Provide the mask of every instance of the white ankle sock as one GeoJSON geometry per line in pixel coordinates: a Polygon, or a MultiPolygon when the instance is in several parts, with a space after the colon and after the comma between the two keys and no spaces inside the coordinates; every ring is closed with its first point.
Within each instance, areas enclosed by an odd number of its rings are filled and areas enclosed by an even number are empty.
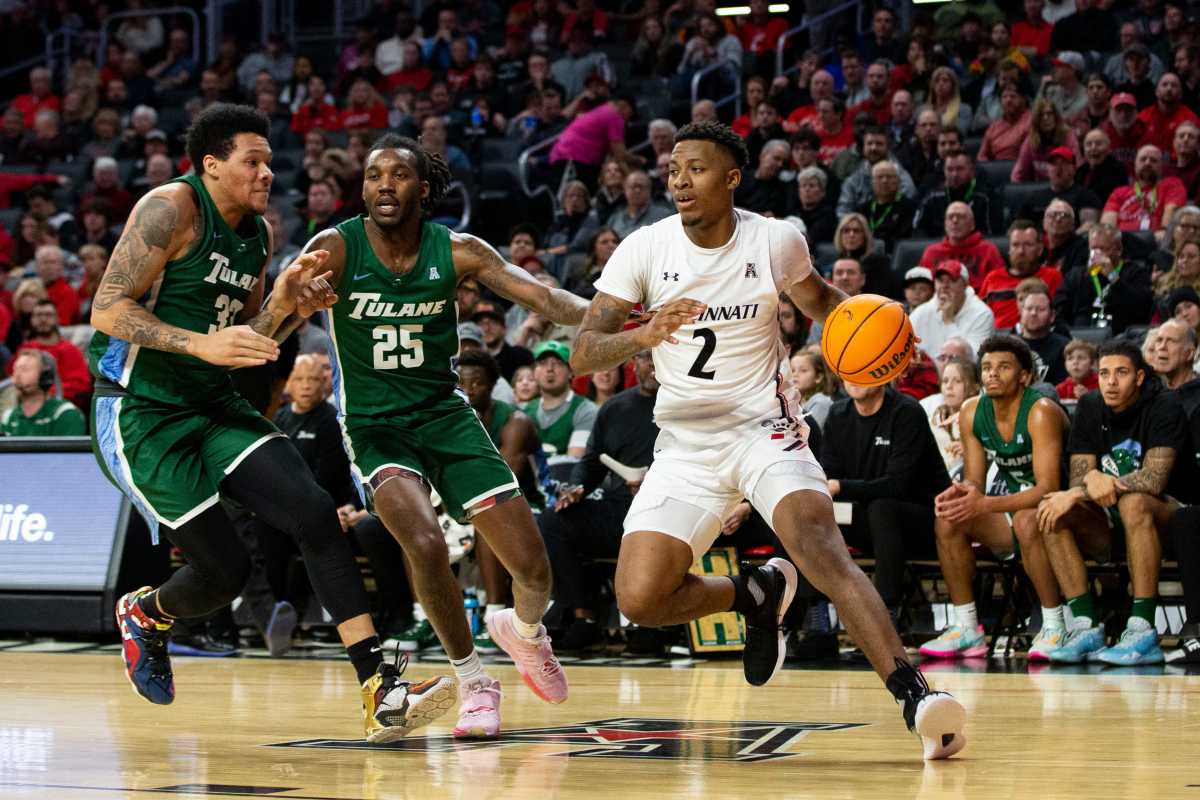
{"type": "Polygon", "coordinates": [[[1043,629],[1065,629],[1065,624],[1063,607],[1060,605],[1053,608],[1042,607],[1043,625],[1043,629]]]}
{"type": "Polygon", "coordinates": [[[531,624],[521,620],[514,611],[512,618],[513,627],[518,636],[527,640],[531,640],[537,637],[541,627],[540,620],[531,624]]]}
{"type": "Polygon", "coordinates": [[[483,675],[482,665],[476,651],[473,648],[471,652],[466,658],[456,660],[451,658],[450,662],[460,684],[464,684],[469,681],[483,675]]]}
{"type": "Polygon", "coordinates": [[[504,610],[506,606],[503,604],[498,604],[488,603],[485,608],[484,619],[485,623],[491,619],[497,612],[504,610]]]}
{"type": "Polygon", "coordinates": [[[974,601],[966,604],[953,606],[955,623],[960,626],[965,627],[974,632],[978,624],[976,608],[974,601]]]}
{"type": "Polygon", "coordinates": [[[414,602],[413,605],[413,619],[417,622],[425,621],[427,617],[420,603],[414,602]]]}

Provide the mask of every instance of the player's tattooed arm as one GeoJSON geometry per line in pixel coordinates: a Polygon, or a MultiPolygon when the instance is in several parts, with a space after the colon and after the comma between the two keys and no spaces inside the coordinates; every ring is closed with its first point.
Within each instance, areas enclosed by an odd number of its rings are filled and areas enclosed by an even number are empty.
{"type": "Polygon", "coordinates": [[[570,366],[578,373],[585,374],[614,367],[651,346],[645,339],[643,326],[622,331],[634,304],[599,291],[589,306],[581,324],[570,358],[570,366]]]}
{"type": "Polygon", "coordinates": [[[813,321],[823,324],[828,316],[847,296],[844,292],[825,281],[814,269],[803,279],[788,287],[787,293],[800,312],[813,321]]]}
{"type": "Polygon", "coordinates": [[[451,233],[452,252],[456,272],[460,278],[471,275],[500,295],[561,325],[576,326],[580,324],[588,308],[586,300],[564,290],[548,287],[531,277],[527,271],[506,261],[496,250],[482,240],[472,235],[451,233]]]}
{"type": "Polygon", "coordinates": [[[1155,496],[1162,495],[1166,488],[1170,474],[1176,459],[1176,450],[1170,447],[1154,447],[1147,451],[1141,469],[1120,478],[1117,483],[1117,495],[1131,493],[1143,493],[1155,496]]]}
{"type": "Polygon", "coordinates": [[[186,251],[195,237],[194,219],[198,216],[190,189],[182,184],[173,184],[151,192],[138,203],[129,218],[98,286],[92,307],[91,322],[96,329],[134,344],[168,352],[188,353],[197,334],[162,322],[138,302],[160,277],[167,262],[177,254],[186,251]]]}
{"type": "MultiPolygon", "coordinates": [[[[308,293],[302,293],[298,307],[283,317],[274,328],[267,331],[255,328],[257,332],[270,337],[280,344],[302,326],[303,322],[316,311],[336,304],[338,297],[335,293],[345,269],[345,244],[341,234],[334,229],[327,229],[317,235],[307,243],[297,261],[321,251],[327,253],[316,272],[324,273],[309,281],[308,293]]],[[[252,320],[251,327],[256,327],[252,320]]]]}

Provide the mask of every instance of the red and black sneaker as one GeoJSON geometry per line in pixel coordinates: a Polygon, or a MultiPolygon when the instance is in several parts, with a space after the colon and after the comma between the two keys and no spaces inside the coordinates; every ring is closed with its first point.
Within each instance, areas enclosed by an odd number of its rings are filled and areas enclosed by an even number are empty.
{"type": "Polygon", "coordinates": [[[122,650],[126,668],[126,675],[136,693],[153,703],[164,705],[172,703],[174,698],[173,674],[167,650],[168,641],[172,625],[154,620],[144,613],[137,602],[141,596],[151,591],[150,587],[144,587],[123,596],[116,605],[116,621],[122,637],[122,650]]]}

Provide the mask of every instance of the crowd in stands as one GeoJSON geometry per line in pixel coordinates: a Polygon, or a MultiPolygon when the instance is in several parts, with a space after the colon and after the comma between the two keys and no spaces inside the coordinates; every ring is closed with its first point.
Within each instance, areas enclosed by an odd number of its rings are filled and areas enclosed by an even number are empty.
{"type": "MultiPolygon", "coordinates": [[[[823,20],[786,41],[783,73],[776,70],[776,47],[791,27],[832,4],[799,2],[782,15],[753,0],[745,13],[718,17],[713,1],[437,0],[414,13],[403,0],[379,0],[329,54],[294,48],[273,32],[255,43],[227,33],[211,60],[194,51],[188,19],[167,14],[125,18],[100,54],[84,53],[63,73],[41,64],[5,99],[0,137],[0,365],[14,380],[0,400],[0,431],[77,434],[93,387],[84,359],[91,297],[129,211],[143,194],[190,169],[181,141],[189,119],[214,101],[247,102],[272,119],[274,272],[315,233],[361,212],[362,158],[380,130],[403,131],[443,158],[464,189],[434,209],[434,218],[455,227],[496,188],[522,223],[498,233],[476,217],[471,224],[536,279],[586,296],[623,238],[674,213],[665,172],[678,125],[723,120],[745,139],[750,155],[734,198],[739,207],[789,220],[806,233],[815,266],[844,293],[880,293],[906,304],[921,347],[908,370],[885,390],[839,385],[819,354],[820,328],[782,301],[779,328],[788,371],[819,437],[834,499],[855,505],[847,541],[875,560],[875,580],[900,625],[908,624],[904,563],[912,558],[940,558],[955,611],[930,654],[962,654],[979,648],[973,599],[974,543],[997,559],[1022,558],[1041,608],[1043,630],[1100,624],[1081,573],[1086,512],[1102,508],[1123,522],[1135,594],[1127,634],[1154,625],[1160,534],[1183,566],[1188,528],[1198,450],[1200,285],[1200,4],[1184,0],[977,0],[925,6],[882,0],[864,5],[860,32],[853,12],[823,20]],[[1037,440],[1027,481],[996,479],[1012,424],[999,418],[1018,407],[1037,440]],[[554,198],[548,206],[528,199],[523,181],[554,198]],[[1119,428],[1138,446],[1108,441],[1119,428]]],[[[586,564],[616,555],[622,515],[636,487],[599,464],[603,452],[636,469],[652,460],[654,365],[644,357],[606,375],[573,376],[568,365],[573,332],[507,303],[468,279],[458,289],[465,389],[534,503],[551,556],[569,647],[598,643],[603,580],[586,564]]],[[[0,38],[19,56],[58,24],[96,32],[111,4],[22,2],[0,25],[0,38]]],[[[317,320],[299,331],[297,373],[317,372],[328,339],[317,320]]],[[[740,547],[771,545],[769,529],[740,506],[725,530],[740,547]]],[[[828,652],[831,632],[821,598],[810,598],[803,652],[828,652]]],[[[483,551],[479,558],[489,604],[505,603],[504,575],[483,551]]],[[[430,642],[404,601],[393,612],[406,647],[430,642]]],[[[1189,578],[1189,637],[1200,634],[1199,574],[1189,578]]],[[[285,416],[312,412],[282,388],[287,372],[273,376],[285,416]]],[[[350,499],[343,517],[349,530],[370,517],[350,499]]],[[[1121,547],[1083,554],[1100,562],[1120,558],[1121,547]]]]}

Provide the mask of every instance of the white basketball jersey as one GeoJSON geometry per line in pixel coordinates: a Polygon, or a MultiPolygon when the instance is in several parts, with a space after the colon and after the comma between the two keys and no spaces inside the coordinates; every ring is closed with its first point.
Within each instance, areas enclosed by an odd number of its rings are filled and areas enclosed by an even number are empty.
{"type": "Polygon", "coordinates": [[[705,303],[708,309],[694,324],[684,325],[673,334],[679,343],[663,342],[652,350],[659,386],[654,421],[663,429],[719,432],[750,421],[772,418],[794,424],[802,415],[790,384],[779,372],[784,357],[777,318],[778,295],[783,288],[807,276],[812,271],[805,240],[793,225],[738,209],[735,234],[722,248],[700,249],[687,238],[678,214],[636,231],[618,246],[596,283],[596,289],[653,311],[676,299],[689,298],[705,303]]]}

